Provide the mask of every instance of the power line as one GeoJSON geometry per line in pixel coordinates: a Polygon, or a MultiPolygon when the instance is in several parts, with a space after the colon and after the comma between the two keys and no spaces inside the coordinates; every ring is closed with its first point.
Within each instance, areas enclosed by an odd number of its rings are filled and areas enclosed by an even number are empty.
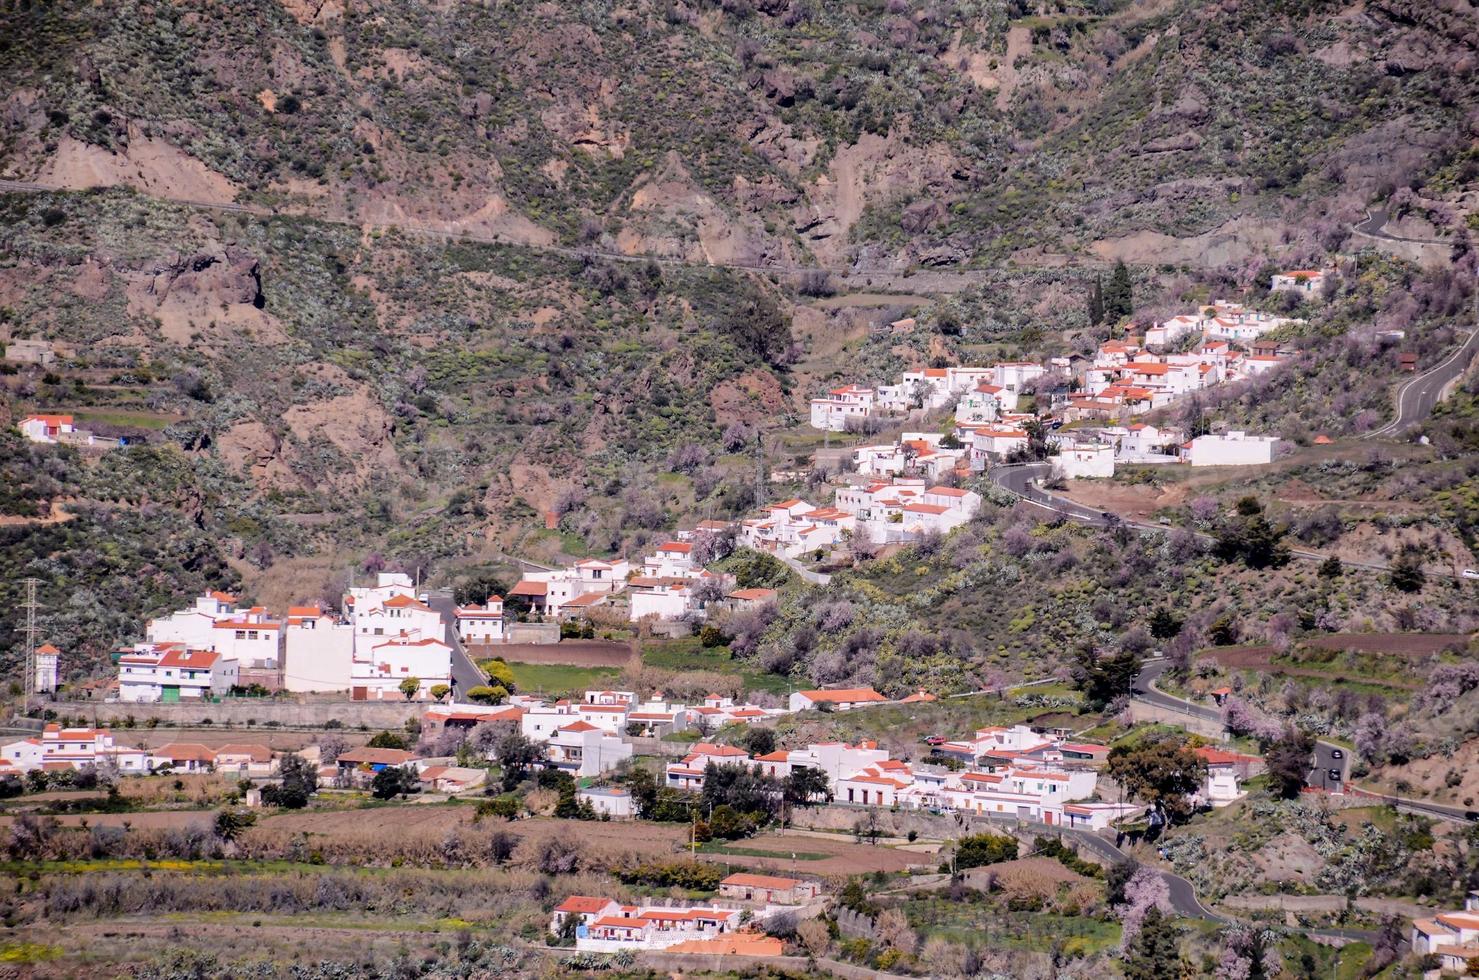
{"type": "Polygon", "coordinates": [[[25,656],[23,690],[23,712],[29,708],[31,699],[36,692],[36,640],[41,628],[37,625],[38,595],[40,580],[34,577],[27,577],[23,582],[25,589],[25,601],[23,607],[26,613],[26,622],[21,631],[25,637],[25,656]]]}

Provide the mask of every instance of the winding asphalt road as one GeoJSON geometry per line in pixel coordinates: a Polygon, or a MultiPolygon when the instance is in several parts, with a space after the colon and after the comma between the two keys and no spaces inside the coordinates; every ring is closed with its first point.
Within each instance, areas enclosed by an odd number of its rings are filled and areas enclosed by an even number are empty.
{"type": "Polygon", "coordinates": [[[428,593],[428,604],[441,615],[445,628],[448,642],[452,647],[452,683],[454,700],[461,700],[467,690],[486,683],[487,678],[469,656],[458,635],[456,624],[456,605],[450,590],[438,590],[428,593]]]}
{"type": "MultiPolygon", "coordinates": [[[[1385,425],[1364,435],[1366,439],[1397,436],[1411,425],[1427,416],[1441,398],[1444,388],[1467,370],[1479,348],[1479,323],[1462,345],[1440,364],[1402,384],[1397,390],[1395,398],[1396,413],[1393,419],[1385,425]]],[[[1394,235],[1384,229],[1390,215],[1384,210],[1369,211],[1366,219],[1350,227],[1356,234],[1377,240],[1431,246],[1452,246],[1452,241],[1394,235]]]]}
{"type": "Polygon", "coordinates": [[[1409,237],[1395,235],[1385,231],[1385,225],[1389,217],[1385,210],[1368,211],[1367,218],[1352,226],[1352,230],[1363,236],[1390,241],[1426,245],[1439,245],[1452,246],[1452,242],[1447,240],[1409,237]]]}
{"type": "Polygon", "coordinates": [[[1479,329],[1471,329],[1467,338],[1456,350],[1436,366],[1410,379],[1398,387],[1395,397],[1396,412],[1394,418],[1385,425],[1363,435],[1367,439],[1397,436],[1407,428],[1428,416],[1441,399],[1444,389],[1467,371],[1479,349],[1479,329]]]}

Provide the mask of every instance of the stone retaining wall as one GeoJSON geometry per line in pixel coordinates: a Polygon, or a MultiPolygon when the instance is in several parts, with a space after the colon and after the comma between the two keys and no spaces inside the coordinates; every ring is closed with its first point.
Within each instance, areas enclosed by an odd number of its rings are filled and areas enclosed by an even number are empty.
{"type": "Polygon", "coordinates": [[[132,717],[140,726],[152,718],[178,726],[197,724],[208,719],[215,725],[245,726],[249,720],[259,727],[271,722],[287,727],[320,727],[334,719],[347,728],[365,727],[379,729],[400,728],[411,718],[419,718],[427,706],[426,702],[382,702],[326,701],[298,702],[264,699],[260,700],[226,700],[220,703],[185,704],[141,703],[59,703],[53,707],[61,714],[76,714],[102,724],[111,724],[132,717]]]}

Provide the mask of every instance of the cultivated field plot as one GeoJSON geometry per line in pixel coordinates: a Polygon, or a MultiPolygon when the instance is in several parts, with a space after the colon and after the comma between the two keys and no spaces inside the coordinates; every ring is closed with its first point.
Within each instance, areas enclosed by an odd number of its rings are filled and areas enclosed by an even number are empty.
{"type": "MultiPolygon", "coordinates": [[[[44,819],[55,819],[63,827],[89,827],[102,826],[165,830],[180,829],[196,826],[209,828],[214,820],[214,811],[204,810],[177,810],[173,811],[159,811],[108,813],[62,814],[44,819]]],[[[8,828],[16,817],[9,815],[0,815],[0,828],[8,828]]]]}
{"type": "Polygon", "coordinates": [[[929,856],[884,846],[859,843],[845,836],[793,835],[767,833],[751,839],[712,844],[709,850],[698,854],[702,859],[742,867],[794,872],[804,875],[856,875],[874,872],[901,872],[917,866],[934,869],[935,864],[929,856]]]}
{"type": "MultiPolygon", "coordinates": [[[[350,844],[383,840],[390,834],[403,839],[443,840],[449,832],[472,825],[474,812],[471,806],[395,805],[351,811],[304,811],[279,814],[262,819],[257,829],[288,835],[306,834],[309,839],[350,844]]],[[[652,858],[680,853],[690,834],[687,825],[563,820],[536,818],[509,822],[484,820],[483,827],[505,830],[519,838],[519,848],[528,850],[550,836],[565,836],[578,842],[592,861],[600,862],[625,856],[652,858]]]]}
{"type": "Polygon", "coordinates": [[[1394,654],[1406,656],[1427,656],[1455,648],[1462,649],[1470,642],[1471,637],[1466,634],[1416,633],[1340,633],[1317,638],[1307,641],[1310,646],[1328,650],[1394,654]]]}

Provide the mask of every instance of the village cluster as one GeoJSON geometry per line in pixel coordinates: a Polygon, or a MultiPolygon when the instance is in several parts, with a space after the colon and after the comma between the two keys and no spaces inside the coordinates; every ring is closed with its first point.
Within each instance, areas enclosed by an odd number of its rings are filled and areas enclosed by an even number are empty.
{"type": "MultiPolygon", "coordinates": [[[[1295,321],[1218,300],[1203,309],[1154,324],[1143,336],[1107,341],[1089,358],[1074,354],[1041,362],[1004,362],[988,367],[940,367],[905,373],[897,384],[877,386],[844,385],[810,402],[811,427],[827,431],[865,430],[873,419],[910,417],[954,407],[954,427],[945,433],[906,432],[893,444],[862,446],[853,452],[853,466],[859,474],[882,476],[909,471],[937,481],[951,472],[963,475],[1012,458],[1029,446],[1028,422],[1044,419],[1055,428],[1048,442],[1063,457],[1053,461],[1062,476],[1109,476],[1116,462],[1184,462],[1194,466],[1257,464],[1273,460],[1279,440],[1236,431],[1187,439],[1179,430],[1152,427],[1149,437],[1129,422],[1135,417],[1169,405],[1184,396],[1268,372],[1284,361],[1290,352],[1263,335],[1295,321]],[[1020,411],[1022,399],[1031,392],[1033,412],[1020,411]],[[1173,352],[1191,337],[1199,338],[1184,352],[1173,352]]],[[[1290,282],[1318,285],[1323,273],[1287,273],[1290,282]]]]}
{"type": "MultiPolygon", "coordinates": [[[[1021,726],[983,728],[959,741],[940,741],[922,763],[899,760],[873,742],[825,742],[754,756],[738,746],[700,741],[663,769],[663,786],[698,794],[715,766],[740,766],[783,781],[799,769],[812,769],[825,779],[825,800],[842,805],[914,809],[1019,818],[1054,826],[1098,830],[1142,809],[1125,802],[1104,802],[1097,799],[1097,773],[1107,758],[1108,746],[1072,741],[1066,733],[1021,726]]],[[[659,734],[748,724],[807,709],[851,710],[889,702],[871,689],[797,691],[787,709],[761,709],[712,694],[700,708],[667,703],[659,692],[644,700],[631,692],[587,691],[581,701],[547,702],[517,695],[508,706],[431,705],[422,716],[423,730],[470,729],[479,725],[503,725],[544,747],[541,766],[565,772],[578,781],[580,799],[605,818],[625,819],[637,816],[630,794],[619,786],[600,784],[634,757],[636,739],[659,734]]],[[[196,743],[171,743],[147,750],[118,743],[107,728],[66,728],[50,723],[37,737],[21,738],[0,748],[0,774],[90,768],[119,773],[225,771],[246,778],[272,778],[281,754],[259,744],[235,744],[212,748],[196,743]]],[[[425,758],[408,749],[361,747],[339,753],[319,768],[324,783],[344,787],[363,786],[386,767],[412,767],[428,791],[455,793],[477,788],[486,780],[487,769],[455,766],[451,758],[425,758]]],[[[1258,758],[1204,747],[1197,750],[1208,764],[1208,776],[1195,802],[1219,807],[1242,797],[1242,782],[1262,769],[1258,758]]],[[[321,759],[317,746],[299,752],[312,763],[321,759]]],[[[934,699],[921,691],[904,702],[934,699]]]]}
{"type": "MultiPolygon", "coordinates": [[[[802,768],[816,772],[814,804],[920,810],[1030,821],[1052,827],[1103,830],[1121,818],[1138,818],[1140,805],[1099,800],[1096,784],[1109,747],[1071,740],[1067,732],[988,726],[961,740],[929,739],[933,747],[923,763],[895,759],[873,742],[825,742],[753,756],[740,747],[700,741],[663,769],[663,786],[697,795],[721,767],[739,767],[783,781],[802,768]]],[[[604,820],[630,820],[639,816],[631,793],[620,784],[619,773],[633,752],[631,731],[646,735],[704,724],[743,724],[772,718],[786,711],[737,706],[715,694],[692,710],[622,691],[587,691],[581,700],[551,703],[517,697],[507,706],[432,705],[423,716],[424,728],[502,724],[546,745],[545,766],[576,778],[578,803],[604,820]]],[[[628,904],[604,897],[571,895],[553,910],[549,933],[572,940],[578,950],[596,952],[649,949],[772,956],[781,953],[781,942],[756,931],[775,915],[801,911],[821,897],[818,882],[778,875],[736,872],[719,881],[717,902],[628,904]]],[[[213,748],[198,743],[171,743],[147,750],[118,744],[108,729],[50,726],[37,736],[0,747],[0,775],[65,769],[107,771],[120,774],[218,772],[255,782],[247,802],[261,804],[263,784],[276,776],[281,754],[262,744],[231,744],[213,748]]],[[[325,760],[319,746],[309,746],[298,754],[316,767],[320,786],[363,788],[389,767],[410,771],[424,792],[453,795],[483,788],[489,770],[448,758],[424,758],[404,749],[358,747],[325,760]]],[[[1209,772],[1196,801],[1218,807],[1242,797],[1242,781],[1259,771],[1261,759],[1202,747],[1209,772]]],[[[855,710],[887,702],[871,689],[796,692],[789,709],[855,710]]],[[[934,700],[922,692],[905,700],[934,700]]]]}
{"type": "MultiPolygon", "coordinates": [[[[233,595],[212,591],[196,598],[191,606],[147,622],[144,640],[118,652],[117,700],[128,702],[173,702],[223,696],[235,689],[252,688],[267,691],[348,693],[353,701],[441,699],[452,687],[453,646],[490,647],[526,637],[516,635],[520,627],[541,631],[548,640],[559,639],[555,623],[515,624],[505,613],[503,596],[492,595],[485,602],[437,611],[406,574],[381,572],[373,585],[350,587],[337,610],[317,604],[289,607],[283,616],[259,606],[243,607],[233,595]]],[[[695,536],[709,536],[713,526],[682,535],[690,540],[665,542],[637,568],[625,560],[585,559],[567,568],[527,573],[509,592],[526,600],[536,618],[553,620],[587,616],[595,609],[616,611],[631,621],[681,623],[684,631],[709,608],[744,609],[775,600],[772,589],[735,589],[733,577],[710,571],[694,560],[695,536]]],[[[48,645],[38,650],[35,689],[42,693],[56,690],[58,651],[48,645]]],[[[704,522],[720,529],[730,528],[721,522],[704,522]]]]}

